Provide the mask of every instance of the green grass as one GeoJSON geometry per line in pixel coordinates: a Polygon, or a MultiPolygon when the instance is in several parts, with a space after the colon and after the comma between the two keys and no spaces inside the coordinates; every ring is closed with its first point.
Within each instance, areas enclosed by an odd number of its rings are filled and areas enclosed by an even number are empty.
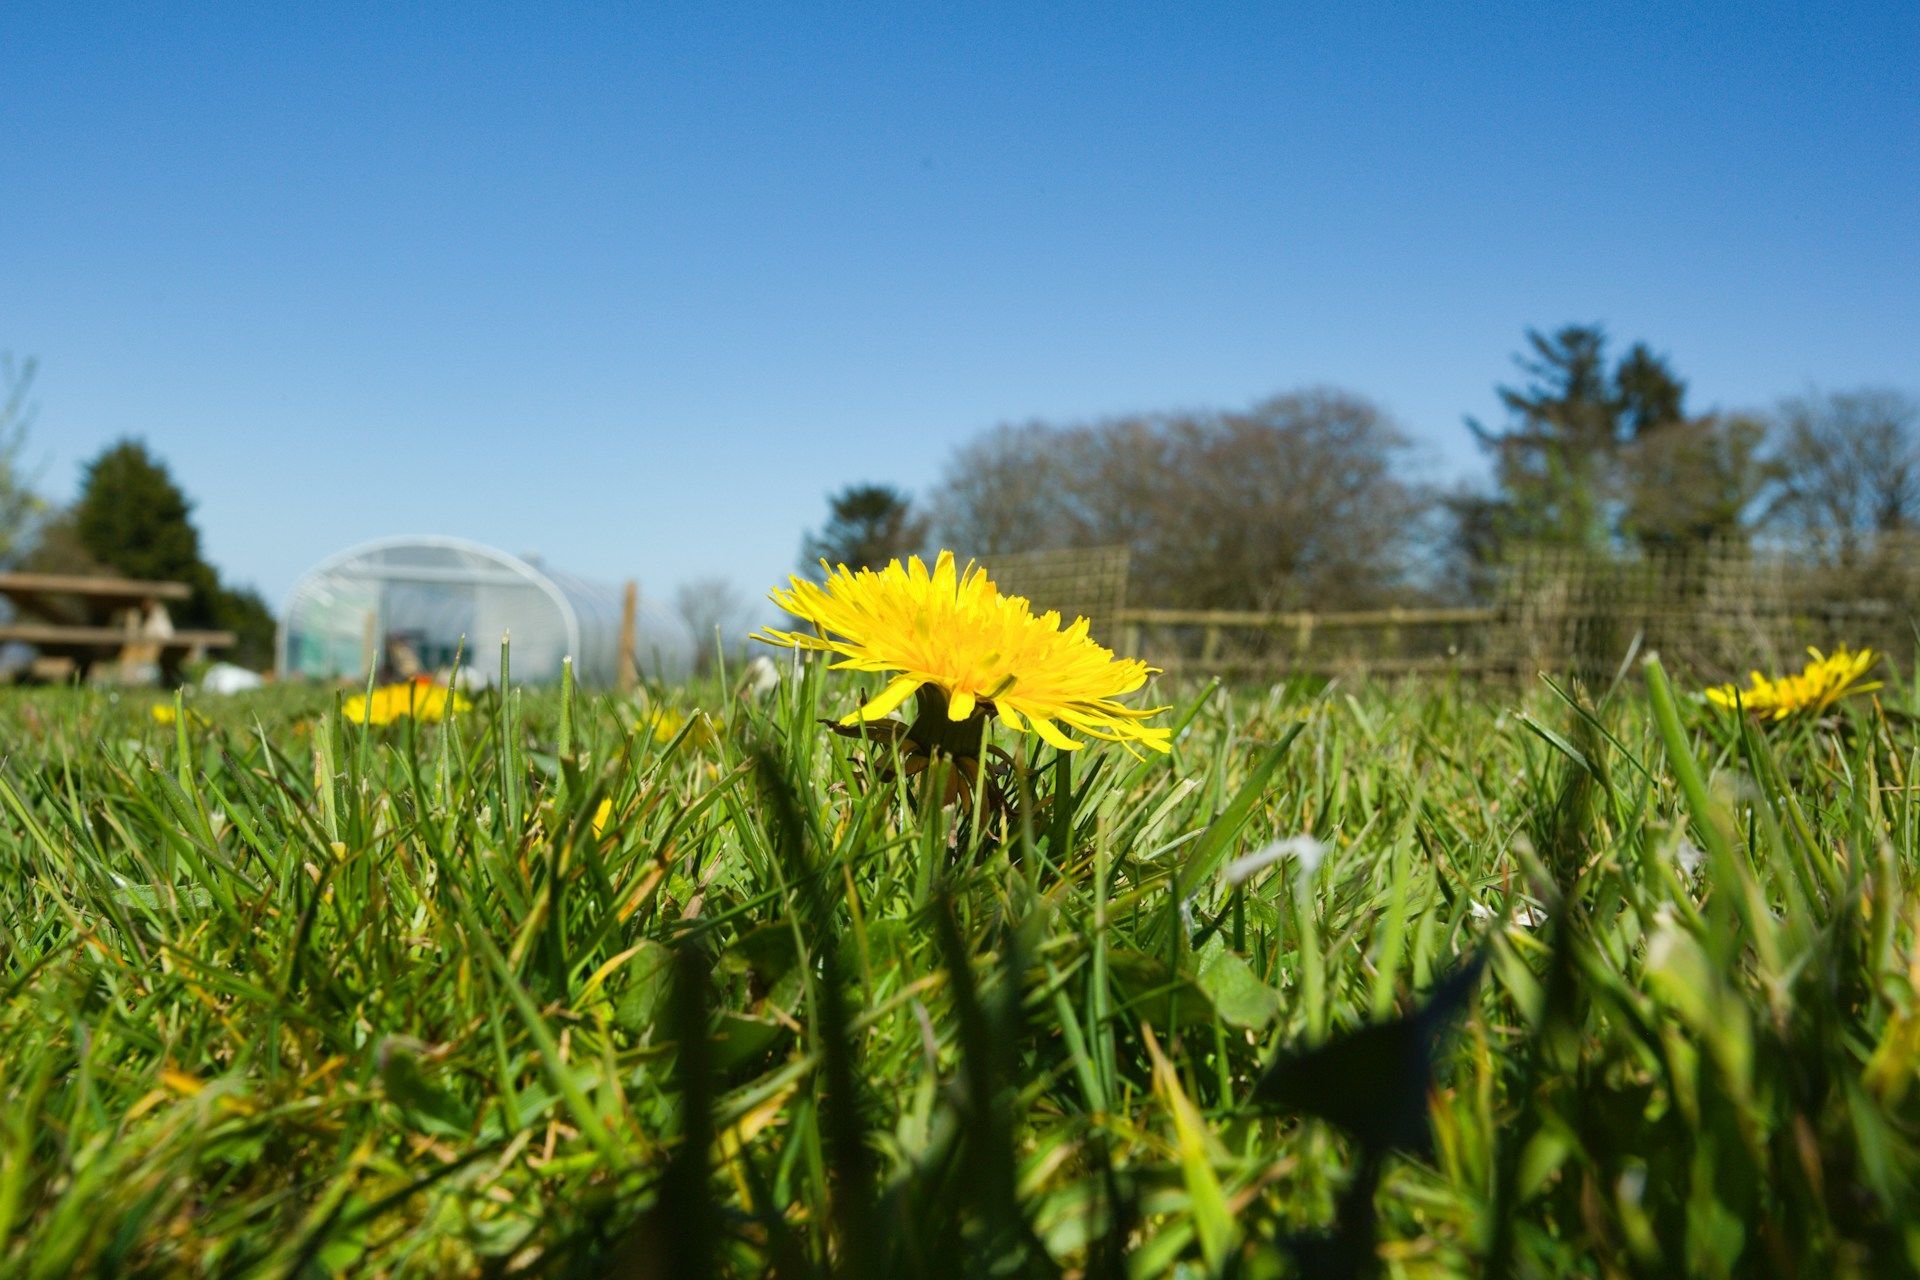
{"type": "Polygon", "coordinates": [[[1241,1275],[1899,1275],[1920,1261],[1920,1014],[1914,946],[1920,769],[1910,690],[1892,689],[1820,725],[1745,731],[1635,671],[1609,696],[1427,685],[1164,691],[1187,723],[1170,758],[1027,749],[1021,819],[924,808],[875,747],[823,733],[815,719],[852,706],[854,684],[816,671],[757,705],[711,687],[654,691],[655,704],[715,710],[664,744],[634,727],[641,709],[602,695],[488,694],[452,725],[360,729],[317,688],[193,702],[206,721],[157,726],[144,696],[53,691],[7,696],[0,725],[0,1273],[11,1275],[1241,1275]],[[1272,840],[1310,833],[1326,850],[1312,869],[1291,853],[1232,885],[1222,873],[1272,840]],[[1471,955],[1486,963],[1460,1009],[1406,1018],[1471,955]]]}

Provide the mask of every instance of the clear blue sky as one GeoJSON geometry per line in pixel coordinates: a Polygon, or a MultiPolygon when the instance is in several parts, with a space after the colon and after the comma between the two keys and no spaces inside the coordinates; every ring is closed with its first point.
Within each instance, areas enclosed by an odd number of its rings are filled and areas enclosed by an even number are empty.
{"type": "Polygon", "coordinates": [[[1450,478],[1476,466],[1460,416],[1487,412],[1524,327],[1591,319],[1671,353],[1700,407],[1760,405],[1813,384],[1920,386],[1920,4],[1553,6],[1213,6],[497,6],[36,4],[9,0],[0,19],[0,349],[41,358],[36,449],[53,495],[71,495],[78,461],[119,435],[144,435],[196,498],[209,556],[277,601],[304,566],[357,539],[409,530],[465,534],[608,580],[636,573],[651,590],[718,573],[755,592],[790,567],[830,488],[863,478],[927,488],[957,443],[999,421],[1244,402],[1291,385],[1336,382],[1378,398],[1423,442],[1423,475],[1450,478]]]}

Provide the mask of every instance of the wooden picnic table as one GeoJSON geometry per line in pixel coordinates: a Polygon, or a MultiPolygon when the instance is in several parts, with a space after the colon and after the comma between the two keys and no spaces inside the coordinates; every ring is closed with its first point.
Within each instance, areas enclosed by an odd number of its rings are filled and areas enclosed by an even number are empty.
{"type": "Polygon", "coordinates": [[[185,583],[105,577],[8,572],[0,574],[0,595],[12,604],[13,617],[0,623],[0,641],[34,645],[43,660],[71,663],[83,676],[101,663],[117,662],[121,679],[133,680],[149,669],[174,670],[183,661],[234,644],[234,633],[217,630],[175,630],[166,604],[190,599],[192,589],[185,583]]]}

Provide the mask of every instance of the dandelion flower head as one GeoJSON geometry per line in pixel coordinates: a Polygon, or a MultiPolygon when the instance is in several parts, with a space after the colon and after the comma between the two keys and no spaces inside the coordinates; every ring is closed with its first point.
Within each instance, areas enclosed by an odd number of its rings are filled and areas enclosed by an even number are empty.
{"type": "Polygon", "coordinates": [[[755,638],[777,645],[836,654],[834,668],[893,675],[889,683],[871,700],[842,721],[849,725],[883,718],[925,687],[944,695],[949,720],[960,723],[979,713],[995,714],[1019,732],[1031,732],[1060,750],[1083,746],[1068,733],[1164,752],[1169,750],[1169,729],[1144,723],[1166,708],[1131,708],[1117,700],[1141,689],[1154,669],[1137,660],[1119,658],[1091,638],[1085,617],[1064,625],[1059,612],[1034,613],[1027,598],[1003,595],[982,567],[959,569],[951,552],[942,551],[931,569],[917,556],[879,570],[832,568],[823,584],[792,577],[789,587],[771,592],[773,603],[819,629],[817,634],[766,629],[755,638]]]}
{"type": "Polygon", "coordinates": [[[400,719],[410,717],[420,722],[436,722],[445,718],[449,711],[463,712],[471,708],[471,701],[460,693],[424,680],[389,685],[373,690],[371,694],[356,694],[343,702],[342,713],[348,720],[369,725],[389,725],[400,719]]]}
{"type": "Polygon", "coordinates": [[[1879,657],[1872,649],[1850,650],[1841,645],[1830,656],[1809,647],[1810,660],[1799,673],[1770,678],[1757,670],[1750,673],[1748,688],[1742,689],[1730,684],[1707,689],[1704,696],[1717,705],[1729,708],[1740,706],[1756,716],[1780,721],[1802,712],[1821,713],[1844,697],[1881,688],[1880,682],[1864,680],[1879,657]]]}
{"type": "Polygon", "coordinates": [[[703,711],[697,711],[690,716],[672,707],[653,707],[630,726],[633,733],[649,735],[654,742],[662,745],[672,742],[691,721],[693,726],[688,736],[693,746],[711,746],[717,739],[717,732],[725,726],[721,719],[703,711]]]}

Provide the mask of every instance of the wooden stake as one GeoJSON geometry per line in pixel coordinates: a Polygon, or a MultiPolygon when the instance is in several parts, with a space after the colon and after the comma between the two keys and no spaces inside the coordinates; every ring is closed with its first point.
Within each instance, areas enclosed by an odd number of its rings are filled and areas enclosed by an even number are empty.
{"type": "Polygon", "coordinates": [[[616,675],[616,687],[621,693],[631,691],[639,681],[635,654],[637,642],[638,584],[630,579],[624,584],[616,675]]]}

